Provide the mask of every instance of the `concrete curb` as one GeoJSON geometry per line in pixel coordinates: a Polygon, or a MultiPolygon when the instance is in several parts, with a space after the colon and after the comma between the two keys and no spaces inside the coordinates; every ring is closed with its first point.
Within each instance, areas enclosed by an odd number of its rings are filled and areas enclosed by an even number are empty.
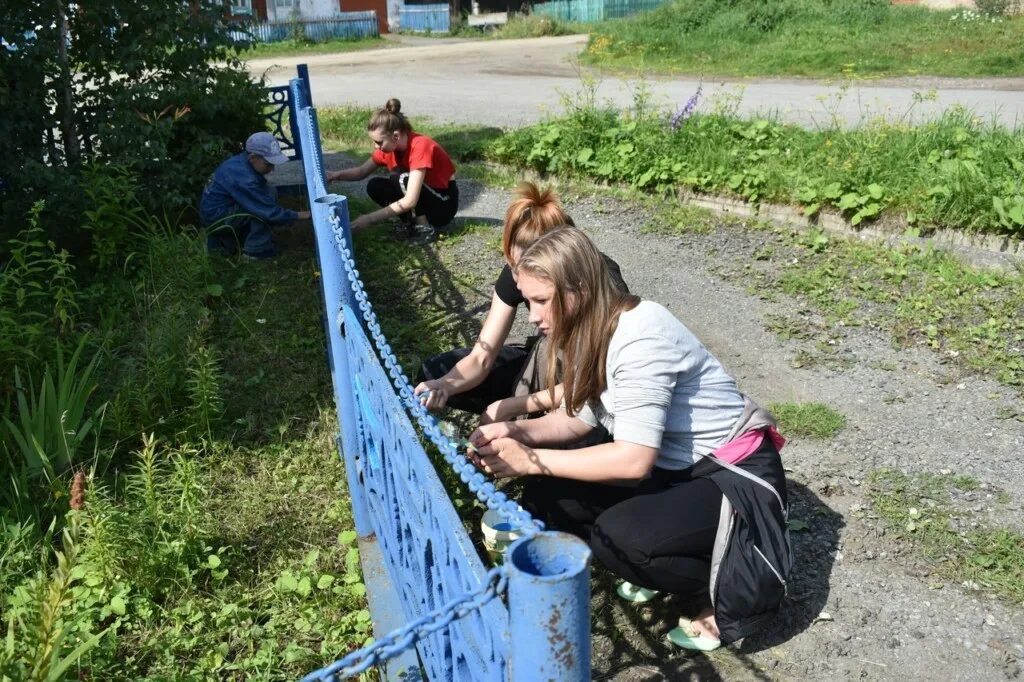
{"type": "Polygon", "coordinates": [[[1024,241],[1003,235],[971,234],[949,229],[939,229],[927,237],[905,236],[906,223],[886,217],[868,226],[854,227],[839,212],[823,211],[813,218],[808,218],[798,207],[766,203],[756,205],[740,200],[712,195],[697,194],[685,189],[680,189],[677,196],[681,202],[709,210],[719,215],[729,215],[766,220],[778,224],[803,230],[818,228],[843,238],[879,241],[891,246],[910,244],[933,247],[951,253],[972,266],[1006,270],[1024,271],[1024,241]]]}

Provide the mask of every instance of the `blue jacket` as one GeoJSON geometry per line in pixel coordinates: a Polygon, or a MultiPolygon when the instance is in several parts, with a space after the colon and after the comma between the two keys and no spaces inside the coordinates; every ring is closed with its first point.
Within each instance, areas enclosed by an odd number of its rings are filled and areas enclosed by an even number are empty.
{"type": "Polygon", "coordinates": [[[204,224],[208,226],[236,214],[249,214],[268,224],[281,224],[297,220],[297,212],[277,205],[265,177],[256,172],[249,161],[249,153],[243,152],[233,156],[221,163],[209,179],[203,192],[200,204],[200,217],[204,224]]]}

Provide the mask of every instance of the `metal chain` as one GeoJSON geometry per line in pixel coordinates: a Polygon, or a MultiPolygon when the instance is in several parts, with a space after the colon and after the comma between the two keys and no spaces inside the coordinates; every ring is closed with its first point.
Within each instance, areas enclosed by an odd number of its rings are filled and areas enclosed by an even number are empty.
{"type": "Polygon", "coordinates": [[[396,390],[406,408],[430,440],[435,444],[454,471],[467,486],[489,509],[497,510],[520,529],[522,536],[532,536],[543,529],[543,523],[534,518],[516,502],[497,489],[465,456],[459,453],[457,444],[441,432],[437,421],[420,403],[414,394],[413,389],[382,331],[365,290],[338,216],[332,210],[329,220],[340,256],[345,266],[352,291],[378,351],[383,360],[396,390]]]}
{"type": "Polygon", "coordinates": [[[449,602],[440,608],[400,628],[377,640],[370,645],[354,652],[326,667],[307,675],[301,682],[327,682],[354,676],[399,654],[413,646],[424,637],[446,627],[454,621],[481,608],[491,600],[504,592],[507,586],[507,569],[503,566],[494,568],[486,574],[484,583],[481,588],[474,592],[467,593],[449,602]]]}

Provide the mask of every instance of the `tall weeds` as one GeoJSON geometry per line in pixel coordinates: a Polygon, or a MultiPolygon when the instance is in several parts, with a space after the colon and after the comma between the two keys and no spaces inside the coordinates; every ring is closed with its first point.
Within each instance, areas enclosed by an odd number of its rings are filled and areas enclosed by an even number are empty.
{"type": "Polygon", "coordinates": [[[106,629],[79,639],[79,643],[73,648],[69,636],[78,630],[73,611],[74,587],[81,579],[79,560],[79,540],[81,525],[77,509],[68,513],[62,536],[61,548],[53,551],[55,566],[51,572],[39,571],[27,583],[15,589],[7,621],[6,646],[0,650],[0,671],[6,679],[21,679],[43,682],[62,680],[69,669],[80,661],[89,650],[96,646],[106,633],[106,629]]]}
{"type": "Polygon", "coordinates": [[[644,116],[597,107],[583,99],[568,106],[564,117],[508,133],[491,145],[491,158],[548,173],[573,174],[591,179],[620,183],[656,193],[680,189],[736,196],[753,203],[768,201],[800,205],[810,217],[826,207],[843,213],[855,225],[888,213],[923,233],[941,226],[1024,237],[1024,193],[1019,178],[1024,165],[1024,139],[1019,132],[982,122],[961,108],[951,108],[939,119],[917,127],[874,121],[852,131],[833,126],[811,131],[772,119],[740,118],[729,112],[699,107],[683,126],[673,129],[668,113],[648,111],[644,116]]]}
{"type": "Polygon", "coordinates": [[[0,267],[0,336],[0,404],[6,403],[14,392],[12,368],[36,364],[47,358],[54,336],[61,340],[69,334],[80,311],[78,289],[74,276],[75,269],[67,252],[58,248],[46,236],[39,219],[45,204],[39,200],[28,215],[28,226],[7,244],[9,256],[0,267]]]}
{"type": "Polygon", "coordinates": [[[191,363],[188,368],[187,388],[190,400],[189,422],[212,441],[212,430],[223,410],[223,402],[220,391],[220,372],[215,350],[197,342],[190,356],[191,363]]]}
{"type": "Polygon", "coordinates": [[[38,385],[30,376],[25,379],[17,368],[14,373],[17,396],[17,412],[16,421],[3,417],[4,436],[11,450],[21,454],[23,465],[30,474],[43,475],[49,480],[81,461],[83,454],[83,446],[90,435],[97,436],[102,422],[105,404],[90,410],[89,403],[96,386],[93,376],[99,359],[98,354],[79,371],[81,356],[88,343],[88,337],[83,336],[69,359],[65,362],[63,349],[58,345],[56,350],[57,362],[53,372],[47,364],[38,385]]]}

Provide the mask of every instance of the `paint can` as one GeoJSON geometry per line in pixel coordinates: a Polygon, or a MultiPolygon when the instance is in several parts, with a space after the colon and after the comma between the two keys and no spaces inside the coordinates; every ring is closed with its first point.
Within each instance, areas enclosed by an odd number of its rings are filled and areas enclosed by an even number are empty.
{"type": "Polygon", "coordinates": [[[491,559],[496,563],[502,562],[505,549],[513,542],[521,537],[520,528],[503,514],[496,510],[487,510],[481,520],[481,527],[484,545],[491,559]]]}

